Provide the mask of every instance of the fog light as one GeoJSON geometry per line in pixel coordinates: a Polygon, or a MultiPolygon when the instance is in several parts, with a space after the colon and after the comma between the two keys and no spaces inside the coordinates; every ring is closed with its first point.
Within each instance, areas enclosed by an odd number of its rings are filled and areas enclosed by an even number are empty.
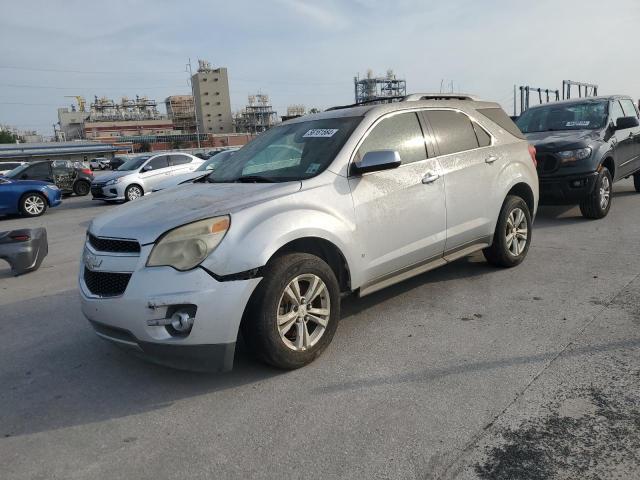
{"type": "Polygon", "coordinates": [[[188,315],[190,314],[180,311],[173,314],[171,318],[171,325],[177,332],[184,333],[190,331],[193,325],[194,319],[188,315]]]}
{"type": "Polygon", "coordinates": [[[583,186],[584,182],[583,180],[575,180],[571,182],[571,186],[575,188],[579,188],[579,187],[583,186]]]}

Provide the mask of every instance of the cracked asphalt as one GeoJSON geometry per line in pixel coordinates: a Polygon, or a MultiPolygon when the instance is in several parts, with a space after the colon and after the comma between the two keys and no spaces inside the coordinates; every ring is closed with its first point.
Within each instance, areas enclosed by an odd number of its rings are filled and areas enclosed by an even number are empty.
{"type": "Polygon", "coordinates": [[[0,479],[200,478],[239,479],[301,478],[371,479],[638,479],[640,464],[640,199],[628,179],[616,185],[610,216],[596,222],[582,219],[576,207],[540,208],[528,259],[516,269],[500,270],[489,267],[478,254],[361,299],[343,300],[343,317],[331,347],[314,363],[294,372],[279,372],[255,362],[240,345],[233,372],[222,375],[184,373],[145,363],[98,339],[80,313],[76,277],[86,226],[92,217],[113,207],[73,197],[38,219],[0,218],[0,230],[39,225],[47,226],[51,251],[39,271],[15,279],[0,266],[0,479]]]}

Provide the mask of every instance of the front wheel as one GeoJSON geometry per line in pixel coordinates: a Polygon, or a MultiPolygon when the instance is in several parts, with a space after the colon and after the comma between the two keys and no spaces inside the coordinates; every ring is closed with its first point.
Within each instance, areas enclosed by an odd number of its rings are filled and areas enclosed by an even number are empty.
{"type": "Polygon", "coordinates": [[[532,227],[531,214],[528,206],[524,200],[517,196],[507,196],[500,213],[495,231],[492,245],[484,249],[483,253],[486,259],[490,264],[501,267],[513,267],[520,264],[526,256],[531,242],[532,234],[532,227]]]}
{"type": "Polygon", "coordinates": [[[640,172],[636,173],[635,173],[633,177],[634,181],[634,185],[636,192],[640,193],[640,172]]]}
{"type": "Polygon", "coordinates": [[[599,219],[605,217],[608,213],[611,207],[612,179],[610,172],[607,168],[602,168],[598,175],[593,192],[585,199],[580,204],[580,209],[583,216],[590,219],[599,219]]]}
{"type": "Polygon", "coordinates": [[[338,282],[332,269],[321,259],[310,254],[296,253],[282,256],[270,262],[265,269],[264,276],[249,304],[242,325],[243,337],[254,354],[263,361],[278,368],[291,369],[302,367],[316,359],[330,343],[336,330],[340,315],[340,295],[338,282]]]}
{"type": "Polygon", "coordinates": [[[45,213],[47,208],[47,201],[44,196],[38,193],[31,193],[22,197],[20,201],[20,210],[22,214],[28,217],[37,217],[45,213]]]}
{"type": "Polygon", "coordinates": [[[144,194],[142,188],[139,186],[134,184],[127,187],[125,191],[125,200],[127,201],[131,201],[143,196],[144,194]]]}

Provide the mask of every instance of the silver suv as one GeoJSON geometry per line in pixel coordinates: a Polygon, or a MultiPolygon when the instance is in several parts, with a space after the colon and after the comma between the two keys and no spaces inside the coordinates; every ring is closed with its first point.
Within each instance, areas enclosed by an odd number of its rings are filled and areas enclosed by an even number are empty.
{"type": "Polygon", "coordinates": [[[192,172],[205,161],[187,153],[161,153],[161,154],[137,156],[128,160],[116,170],[109,174],[97,176],[91,184],[91,192],[94,199],[108,201],[131,201],[151,192],[158,185],[171,176],[192,172]]]}
{"type": "Polygon", "coordinates": [[[97,217],[89,227],[79,275],[83,311],[100,336],[154,360],[181,368],[226,370],[232,367],[236,340],[240,331],[250,348],[260,359],[281,368],[298,368],[312,361],[328,346],[339,323],[341,295],[354,292],[360,297],[482,249],[489,263],[503,267],[517,266],[525,258],[531,241],[531,229],[538,202],[538,182],[534,152],[499,105],[467,98],[420,95],[415,99],[387,104],[340,108],[291,120],[263,133],[204,178],[178,188],[162,191],[97,217]]]}

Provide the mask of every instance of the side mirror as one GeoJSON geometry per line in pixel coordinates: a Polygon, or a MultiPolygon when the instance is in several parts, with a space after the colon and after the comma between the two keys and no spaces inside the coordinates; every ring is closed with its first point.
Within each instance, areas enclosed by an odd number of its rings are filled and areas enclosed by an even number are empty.
{"type": "Polygon", "coordinates": [[[146,165],[143,169],[144,172],[153,170],[153,166],[149,165],[146,165]]]}
{"type": "Polygon", "coordinates": [[[357,175],[369,172],[379,171],[398,168],[401,164],[401,159],[399,153],[393,150],[380,150],[376,151],[370,151],[366,153],[362,159],[358,162],[353,163],[352,168],[352,173],[357,175]]]}
{"type": "Polygon", "coordinates": [[[617,119],[615,126],[615,130],[622,130],[636,127],[640,126],[640,123],[637,117],[633,116],[629,116],[627,117],[621,117],[617,119]]]}

